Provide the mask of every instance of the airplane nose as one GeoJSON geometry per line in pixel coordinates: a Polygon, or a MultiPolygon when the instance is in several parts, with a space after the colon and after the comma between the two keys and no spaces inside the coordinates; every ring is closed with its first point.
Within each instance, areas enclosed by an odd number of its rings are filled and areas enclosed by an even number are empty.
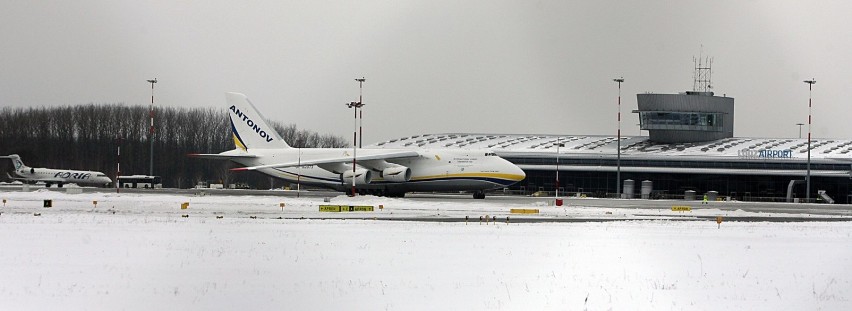
{"type": "Polygon", "coordinates": [[[503,170],[513,181],[517,182],[523,180],[526,176],[525,172],[521,168],[507,160],[501,158],[504,162],[504,166],[503,170]]]}
{"type": "Polygon", "coordinates": [[[514,174],[519,175],[519,177],[518,181],[519,181],[523,180],[526,176],[525,172],[519,167],[516,165],[512,164],[513,168],[514,174]]]}

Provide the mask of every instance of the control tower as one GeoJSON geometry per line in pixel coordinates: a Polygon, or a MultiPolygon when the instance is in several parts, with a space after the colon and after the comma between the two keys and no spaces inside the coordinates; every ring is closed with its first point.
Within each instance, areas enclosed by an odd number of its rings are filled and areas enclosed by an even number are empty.
{"type": "Polygon", "coordinates": [[[632,112],[639,114],[640,124],[640,129],[649,131],[649,140],[658,143],[681,143],[710,141],[733,137],[734,113],[734,98],[714,96],[710,82],[711,74],[712,58],[700,58],[694,59],[695,66],[693,90],[677,94],[657,94],[653,93],[637,94],[638,109],[632,112]]]}

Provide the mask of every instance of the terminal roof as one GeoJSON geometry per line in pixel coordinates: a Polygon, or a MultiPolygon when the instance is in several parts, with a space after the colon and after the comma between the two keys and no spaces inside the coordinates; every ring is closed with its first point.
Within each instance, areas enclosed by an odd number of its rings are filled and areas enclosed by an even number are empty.
{"type": "MultiPolygon", "coordinates": [[[[469,149],[487,149],[507,153],[555,153],[557,149],[556,144],[561,144],[558,153],[572,155],[617,154],[617,140],[616,136],[590,135],[551,135],[445,133],[417,135],[380,142],[370,147],[383,148],[411,148],[434,149],[448,148],[469,149]]],[[[757,152],[764,151],[791,151],[792,158],[805,158],[807,153],[807,139],[783,138],[728,138],[719,140],[693,143],[661,144],[649,141],[647,136],[621,136],[621,156],[678,156],[715,158],[720,157],[741,157],[744,150],[757,152]]],[[[811,157],[818,159],[831,159],[852,161],[852,139],[811,139],[811,157]]]]}

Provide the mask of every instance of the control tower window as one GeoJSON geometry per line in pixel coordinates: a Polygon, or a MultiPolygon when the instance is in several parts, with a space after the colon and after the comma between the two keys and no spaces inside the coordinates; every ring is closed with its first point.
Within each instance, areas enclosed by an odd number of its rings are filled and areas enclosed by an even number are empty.
{"type": "Polygon", "coordinates": [[[707,131],[718,131],[722,130],[722,120],[721,113],[707,112],[670,112],[648,111],[640,111],[640,125],[642,130],[651,130],[655,129],[666,130],[684,130],[707,131]]]}

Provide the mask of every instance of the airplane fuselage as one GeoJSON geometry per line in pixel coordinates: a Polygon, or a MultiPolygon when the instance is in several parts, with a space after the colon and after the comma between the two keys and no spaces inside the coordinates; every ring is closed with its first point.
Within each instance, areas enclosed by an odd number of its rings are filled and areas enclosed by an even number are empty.
{"type": "Polygon", "coordinates": [[[31,182],[44,182],[48,187],[53,184],[61,185],[70,183],[81,184],[88,184],[102,186],[108,185],[113,181],[103,173],[91,171],[64,170],[45,168],[40,168],[22,167],[14,172],[16,176],[23,180],[31,182]]]}
{"type": "MultiPolygon", "coordinates": [[[[482,191],[506,187],[523,179],[526,175],[518,167],[503,159],[483,150],[419,150],[420,156],[385,160],[391,165],[406,167],[410,169],[410,180],[403,182],[385,180],[373,161],[356,162],[355,171],[372,170],[375,177],[368,183],[360,183],[356,181],[355,186],[358,190],[378,190],[393,193],[402,193],[410,191],[482,191]]],[[[260,172],[295,183],[324,187],[347,192],[352,186],[351,179],[347,182],[341,175],[353,171],[353,166],[350,162],[340,164],[336,167],[317,165],[301,165],[283,168],[260,168],[260,172]]],[[[234,160],[246,166],[258,166],[284,162],[298,162],[303,159],[351,157],[354,152],[351,148],[292,148],[288,149],[253,149],[252,152],[257,158],[243,158],[234,160]]],[[[395,151],[386,149],[357,149],[358,157],[395,151]]]]}

